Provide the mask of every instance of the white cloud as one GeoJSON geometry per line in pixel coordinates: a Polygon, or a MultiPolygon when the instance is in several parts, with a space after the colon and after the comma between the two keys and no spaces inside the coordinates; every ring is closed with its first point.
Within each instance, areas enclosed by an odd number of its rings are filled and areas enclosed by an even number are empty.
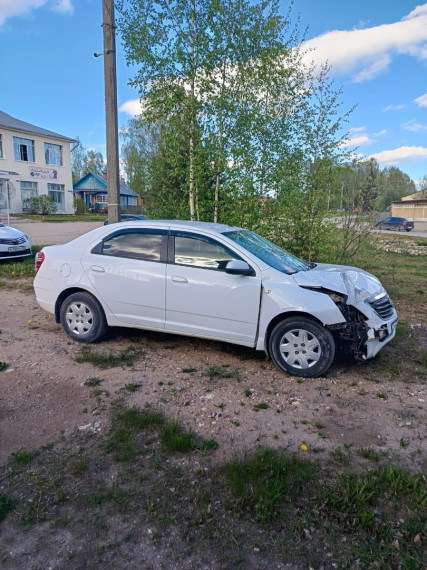
{"type": "Polygon", "coordinates": [[[386,107],[382,109],[382,112],[398,111],[403,109],[407,107],[406,106],[405,104],[399,104],[395,105],[389,105],[386,107]]]}
{"type": "Polygon", "coordinates": [[[368,135],[360,135],[346,140],[341,143],[341,147],[344,148],[354,147],[365,146],[370,144],[373,142],[368,135]]]}
{"type": "Polygon", "coordinates": [[[47,6],[54,11],[65,13],[71,13],[73,10],[72,0],[0,0],[0,27],[4,24],[6,20],[12,17],[21,16],[26,14],[31,11],[39,8],[43,6],[47,6]]]}
{"type": "Polygon", "coordinates": [[[56,11],[64,13],[69,13],[73,12],[74,9],[71,0],[55,0],[53,3],[52,8],[55,12],[56,11]]]}
{"type": "Polygon", "coordinates": [[[427,107],[427,94],[425,94],[415,99],[414,102],[420,107],[427,107]]]}
{"type": "Polygon", "coordinates": [[[423,147],[408,146],[404,146],[393,150],[386,150],[369,156],[368,158],[375,158],[381,166],[385,166],[415,162],[427,159],[427,148],[423,147]]]}
{"type": "Polygon", "coordinates": [[[342,74],[350,74],[355,82],[366,81],[376,76],[387,68],[395,54],[403,54],[423,60],[427,60],[427,2],[416,8],[398,22],[376,26],[370,28],[345,31],[334,30],[319,36],[304,43],[303,47],[308,50],[315,49],[306,54],[305,59],[309,62],[313,60],[317,63],[329,62],[334,72],[342,74]]]}
{"type": "Polygon", "coordinates": [[[402,126],[403,129],[408,131],[415,132],[423,131],[427,131],[427,126],[419,124],[415,119],[409,121],[403,125],[402,126]]]}
{"type": "Polygon", "coordinates": [[[378,137],[383,136],[388,133],[387,132],[387,131],[388,130],[384,129],[378,132],[373,134],[373,136],[378,137]]]}
{"type": "Polygon", "coordinates": [[[142,108],[140,99],[136,99],[134,100],[130,100],[126,102],[119,107],[119,111],[125,113],[130,116],[134,117],[140,115],[142,112],[142,108]]]}

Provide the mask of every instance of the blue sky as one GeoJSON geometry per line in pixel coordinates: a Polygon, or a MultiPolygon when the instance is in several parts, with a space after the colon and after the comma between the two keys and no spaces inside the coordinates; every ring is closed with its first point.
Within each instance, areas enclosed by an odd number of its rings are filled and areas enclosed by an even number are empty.
{"type": "MultiPolygon", "coordinates": [[[[318,62],[329,60],[337,87],[343,86],[343,110],[357,105],[348,125],[350,144],[358,147],[357,153],[376,157],[381,166],[396,165],[417,181],[427,174],[427,2],[408,0],[294,0],[294,16],[300,14],[301,28],[308,27],[306,48],[315,48],[308,56],[318,62]]],[[[105,130],[103,64],[102,58],[93,58],[93,52],[102,51],[102,0],[0,0],[0,109],[17,118],[71,137],[79,136],[86,148],[93,148],[105,154],[105,130]]],[[[126,85],[132,73],[126,66],[118,38],[117,69],[118,81],[119,127],[124,127],[132,114],[138,109],[137,92],[126,85]]],[[[284,14],[289,3],[283,0],[284,14]]]]}

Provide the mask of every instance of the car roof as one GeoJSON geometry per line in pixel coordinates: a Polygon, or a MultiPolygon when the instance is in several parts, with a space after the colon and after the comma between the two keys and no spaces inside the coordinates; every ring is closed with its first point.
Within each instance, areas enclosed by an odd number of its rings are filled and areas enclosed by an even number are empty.
{"type": "Polygon", "coordinates": [[[144,220],[131,220],[124,223],[122,222],[118,224],[109,224],[110,230],[113,226],[124,227],[125,223],[128,227],[131,225],[137,227],[143,226],[144,227],[161,227],[168,226],[172,229],[181,229],[189,231],[194,230],[211,231],[217,233],[223,233],[227,231],[240,230],[242,229],[231,225],[208,222],[177,220],[151,220],[148,219],[144,220]]]}

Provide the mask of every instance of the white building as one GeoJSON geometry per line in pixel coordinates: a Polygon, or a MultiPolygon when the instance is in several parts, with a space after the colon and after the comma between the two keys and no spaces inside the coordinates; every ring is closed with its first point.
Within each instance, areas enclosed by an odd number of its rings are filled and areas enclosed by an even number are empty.
{"type": "Polygon", "coordinates": [[[24,209],[24,200],[46,194],[57,203],[57,213],[73,213],[73,191],[70,152],[70,144],[75,140],[14,118],[0,110],[0,212],[4,213],[8,206],[11,213],[22,213],[24,209]]]}

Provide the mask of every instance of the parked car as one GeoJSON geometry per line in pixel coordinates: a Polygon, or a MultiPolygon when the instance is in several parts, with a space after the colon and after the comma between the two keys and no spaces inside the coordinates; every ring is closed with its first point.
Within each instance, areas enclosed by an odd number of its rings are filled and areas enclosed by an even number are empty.
{"type": "Polygon", "coordinates": [[[17,229],[7,226],[0,222],[0,260],[20,259],[24,257],[32,255],[31,245],[28,236],[24,233],[17,229]]]}
{"type": "Polygon", "coordinates": [[[36,274],[34,285],[37,300],[41,307],[52,313],[70,338],[79,342],[93,342],[101,339],[109,326],[133,327],[229,342],[265,351],[280,370],[297,376],[314,377],[321,375],[330,367],[337,350],[346,350],[359,359],[371,358],[395,336],[397,314],[390,299],[378,279],[365,271],[353,267],[305,262],[251,231],[227,225],[193,222],[148,220],[98,228],[66,244],[46,247],[36,255],[36,274]]]}
{"type": "MultiPolygon", "coordinates": [[[[146,220],[147,218],[146,216],[131,214],[122,214],[120,218],[120,222],[129,221],[142,220],[146,220]]],[[[108,220],[107,218],[104,222],[104,225],[108,225],[108,220]]]]}
{"type": "Polygon", "coordinates": [[[414,223],[402,217],[389,217],[376,223],[376,227],[379,229],[385,229],[401,231],[405,230],[406,231],[411,231],[414,227],[414,223]]]}

